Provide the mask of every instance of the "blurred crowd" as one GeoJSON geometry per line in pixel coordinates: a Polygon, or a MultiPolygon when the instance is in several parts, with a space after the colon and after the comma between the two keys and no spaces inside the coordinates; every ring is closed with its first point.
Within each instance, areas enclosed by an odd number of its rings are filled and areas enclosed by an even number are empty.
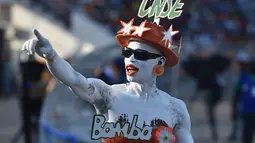
{"type": "MultiPolygon", "coordinates": [[[[173,20],[161,19],[161,24],[167,29],[169,25],[173,23],[174,27],[182,32],[189,33],[192,38],[202,44],[207,42],[218,41],[233,42],[247,40],[255,37],[254,19],[252,16],[253,11],[252,8],[246,9],[247,2],[250,8],[255,2],[247,0],[246,1],[234,0],[221,1],[217,0],[197,0],[193,1],[187,0],[182,0],[185,4],[183,10],[182,16],[173,20]]],[[[78,6],[82,6],[85,13],[89,15],[93,19],[105,25],[114,32],[117,32],[120,28],[120,20],[127,21],[137,16],[137,12],[141,1],[139,0],[128,1],[114,0],[44,0],[29,0],[32,6],[39,5],[43,8],[44,12],[50,13],[52,15],[62,23],[64,24],[67,29],[71,28],[72,23],[70,17],[72,10],[78,6]]],[[[135,23],[138,24],[144,19],[136,19],[135,23]]]]}
{"type": "MultiPolygon", "coordinates": [[[[182,0],[185,4],[183,13],[181,17],[171,21],[166,19],[162,19],[161,23],[166,29],[170,21],[178,30],[187,32],[192,33],[192,37],[202,39],[207,42],[209,38],[210,39],[219,37],[224,40],[246,40],[250,38],[255,36],[254,29],[253,21],[251,20],[252,14],[248,13],[251,11],[242,10],[245,8],[239,6],[239,1],[235,0],[220,1],[218,0],[197,0],[193,1],[187,0],[182,0]]],[[[136,17],[139,6],[141,1],[139,0],[128,1],[114,0],[84,0],[84,8],[86,12],[94,19],[101,23],[106,25],[110,28],[115,32],[120,28],[119,20],[129,21],[131,18],[136,17]]],[[[136,23],[140,23],[139,19],[136,23]]]]}
{"type": "Polygon", "coordinates": [[[2,81],[0,84],[0,97],[6,97],[12,94],[17,92],[17,88],[16,81],[14,77],[15,74],[13,69],[12,66],[11,52],[9,48],[7,47],[6,46],[4,40],[5,42],[4,34],[5,36],[5,30],[0,28],[0,61],[1,59],[0,66],[0,81],[2,81]]]}
{"type": "Polygon", "coordinates": [[[47,13],[52,16],[61,23],[63,24],[66,29],[70,29],[72,26],[71,18],[71,14],[72,8],[74,8],[78,1],[76,0],[28,0],[30,4],[31,7],[41,7],[43,11],[43,12],[47,13]]]}
{"type": "Polygon", "coordinates": [[[126,73],[124,59],[123,57],[118,57],[116,58],[115,58],[111,61],[106,64],[103,65],[99,67],[95,70],[94,75],[95,77],[100,79],[104,81],[106,83],[110,85],[123,83],[127,82],[126,77],[126,73]]]}
{"type": "Polygon", "coordinates": [[[248,120],[250,126],[246,127],[245,126],[241,129],[242,135],[242,143],[252,143],[252,138],[254,130],[254,125],[249,122],[254,118],[255,111],[251,105],[255,103],[255,99],[253,99],[254,93],[253,89],[255,84],[254,77],[254,62],[255,58],[251,56],[246,52],[241,50],[234,55],[228,55],[220,53],[212,53],[211,50],[206,49],[200,51],[195,54],[190,55],[187,60],[182,63],[182,67],[183,73],[187,76],[192,77],[197,83],[196,87],[196,91],[189,100],[190,104],[197,100],[202,91],[202,98],[205,104],[207,117],[209,126],[211,130],[211,136],[213,141],[217,141],[219,137],[218,123],[216,113],[216,109],[226,95],[224,95],[224,91],[227,86],[222,75],[225,73],[232,75],[231,79],[232,79],[231,95],[232,99],[231,105],[232,109],[230,119],[232,119],[232,126],[228,140],[234,141],[239,138],[240,128],[239,119],[240,119],[247,114],[249,119],[244,120],[242,120],[245,125],[246,120],[248,120]],[[249,104],[251,110],[247,110],[247,104],[249,104]],[[243,88],[249,83],[248,89],[243,88]]]}
{"type": "MultiPolygon", "coordinates": [[[[232,88],[233,92],[231,103],[232,109],[231,119],[232,123],[232,128],[228,139],[233,140],[238,139],[239,122],[242,121],[243,125],[242,131],[243,135],[243,143],[251,143],[253,133],[255,129],[254,121],[255,119],[255,100],[250,97],[255,95],[254,85],[255,87],[254,56],[250,53],[254,52],[254,45],[250,44],[250,49],[245,49],[247,42],[255,39],[255,22],[254,13],[255,2],[252,0],[227,0],[223,1],[217,0],[182,0],[185,4],[182,16],[174,20],[161,19],[161,23],[166,30],[170,24],[174,24],[174,29],[178,29],[180,32],[176,38],[180,38],[181,35],[190,37],[200,48],[190,55],[181,64],[181,70],[184,76],[192,77],[197,83],[196,92],[206,91],[203,97],[209,124],[211,129],[212,138],[215,142],[219,138],[217,126],[216,108],[222,100],[224,96],[223,91],[225,87],[224,82],[221,77],[225,72],[231,73],[237,76],[236,80],[232,81],[235,86],[232,88]],[[230,50],[233,54],[229,55],[229,51],[224,53],[219,52],[222,47],[217,47],[219,42],[232,43],[239,42],[244,43],[242,49],[234,50],[230,50]]],[[[47,93],[53,88],[54,83],[53,78],[46,68],[45,64],[39,63],[31,57],[26,62],[20,61],[20,72],[22,76],[22,82],[19,88],[13,75],[15,74],[11,66],[11,57],[10,59],[8,48],[3,48],[1,51],[1,68],[0,73],[2,82],[0,87],[1,97],[21,89],[21,98],[20,96],[22,115],[22,123],[21,132],[25,132],[25,143],[31,143],[32,121],[31,117],[39,118],[41,106],[47,93]]],[[[40,6],[44,12],[54,16],[58,20],[68,29],[72,28],[71,12],[80,3],[84,11],[88,15],[93,19],[106,26],[114,32],[117,32],[120,28],[120,20],[127,21],[136,16],[141,0],[81,0],[29,0],[31,7],[40,6]]],[[[122,57],[117,57],[95,69],[94,77],[98,78],[111,85],[126,82],[124,61],[122,57]]],[[[193,96],[189,99],[190,103],[196,100],[197,96],[193,96]]],[[[136,18],[135,24],[139,24],[143,19],[136,18]]],[[[0,31],[0,39],[4,38],[0,31]]],[[[0,45],[1,48],[6,46],[0,45]]],[[[4,43],[0,41],[0,44],[4,43]]]]}
{"type": "MultiPolygon", "coordinates": [[[[113,32],[117,32],[120,28],[120,20],[124,21],[128,21],[133,18],[136,18],[137,16],[138,9],[140,5],[141,1],[139,0],[128,1],[114,0],[84,0],[84,11],[92,18],[103,24],[107,25],[113,32]]],[[[174,25],[177,26],[181,29],[181,28],[185,29],[186,27],[186,21],[189,17],[189,16],[188,12],[184,11],[184,13],[182,17],[178,19],[178,24],[174,25]]],[[[161,24],[166,28],[168,28],[169,24],[169,20],[162,20],[161,24]]],[[[138,17],[135,21],[135,24],[140,24],[143,19],[138,19],[138,17]]]]}

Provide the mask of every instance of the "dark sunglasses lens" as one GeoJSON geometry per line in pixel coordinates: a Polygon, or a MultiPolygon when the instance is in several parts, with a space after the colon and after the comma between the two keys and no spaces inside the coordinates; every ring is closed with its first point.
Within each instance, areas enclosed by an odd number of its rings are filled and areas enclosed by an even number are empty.
{"type": "Polygon", "coordinates": [[[132,55],[132,51],[128,49],[123,49],[122,51],[122,55],[126,58],[128,58],[132,55]]]}
{"type": "Polygon", "coordinates": [[[145,61],[149,59],[148,54],[147,52],[140,51],[136,51],[135,50],[134,55],[137,60],[140,60],[145,61]]]}

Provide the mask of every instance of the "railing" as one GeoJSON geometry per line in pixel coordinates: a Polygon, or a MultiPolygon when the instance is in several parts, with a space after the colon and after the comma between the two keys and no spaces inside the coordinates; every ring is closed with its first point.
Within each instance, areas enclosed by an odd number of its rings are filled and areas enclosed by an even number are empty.
{"type": "Polygon", "coordinates": [[[67,133],[61,132],[57,130],[49,124],[46,123],[46,121],[42,121],[40,122],[40,126],[41,126],[44,133],[46,139],[46,143],[54,143],[53,138],[56,137],[56,138],[65,142],[69,141],[67,142],[69,143],[78,143],[77,138],[73,135],[69,133],[67,133]]]}

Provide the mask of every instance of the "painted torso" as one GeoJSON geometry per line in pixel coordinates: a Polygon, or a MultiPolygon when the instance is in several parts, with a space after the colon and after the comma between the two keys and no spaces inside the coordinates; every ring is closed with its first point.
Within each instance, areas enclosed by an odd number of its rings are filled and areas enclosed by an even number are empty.
{"type": "Polygon", "coordinates": [[[165,121],[168,125],[170,127],[174,127],[174,126],[177,122],[180,114],[178,112],[176,98],[174,98],[162,91],[157,89],[154,94],[155,95],[143,95],[141,96],[129,90],[128,89],[128,85],[123,84],[119,85],[116,85],[113,89],[112,93],[113,99],[111,103],[111,107],[108,111],[108,117],[109,115],[108,121],[111,122],[117,121],[119,116],[121,116],[121,114],[126,114],[131,120],[135,114],[139,116],[138,125],[141,126],[145,123],[144,122],[148,125],[150,125],[151,121],[155,119],[161,119],[165,121]]]}
{"type": "MultiPolygon", "coordinates": [[[[108,114],[108,122],[115,122],[120,121],[120,118],[125,118],[132,122],[134,115],[138,115],[138,120],[136,125],[141,128],[145,125],[155,127],[163,126],[168,127],[174,130],[175,126],[178,125],[182,117],[181,115],[182,109],[179,105],[180,100],[177,99],[158,89],[150,92],[152,94],[148,95],[146,92],[144,95],[139,95],[139,93],[135,92],[129,84],[120,84],[118,85],[113,85],[110,91],[104,89],[103,92],[108,92],[111,96],[111,100],[108,106],[109,107],[108,114]]],[[[115,140],[107,140],[107,143],[111,143],[115,140]]],[[[134,142],[134,140],[131,141],[134,142]]]]}

